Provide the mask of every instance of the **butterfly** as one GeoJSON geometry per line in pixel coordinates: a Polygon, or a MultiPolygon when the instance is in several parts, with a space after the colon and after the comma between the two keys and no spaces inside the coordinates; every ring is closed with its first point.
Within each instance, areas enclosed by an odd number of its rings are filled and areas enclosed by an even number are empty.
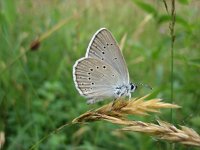
{"type": "Polygon", "coordinates": [[[125,61],[121,51],[116,41],[109,30],[105,28],[101,28],[95,33],[90,42],[86,53],[85,57],[81,58],[77,60],[73,67],[73,78],[75,85],[77,89],[80,94],[88,99],[87,103],[91,104],[108,98],[112,98],[117,99],[121,97],[127,97],[131,98],[131,92],[135,92],[137,85],[131,82],[130,82],[128,69],[125,61]]]}

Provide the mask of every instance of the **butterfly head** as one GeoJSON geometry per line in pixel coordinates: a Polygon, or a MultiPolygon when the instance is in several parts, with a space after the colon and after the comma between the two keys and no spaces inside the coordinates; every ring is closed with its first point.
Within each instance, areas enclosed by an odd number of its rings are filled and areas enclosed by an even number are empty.
{"type": "Polygon", "coordinates": [[[137,85],[133,84],[135,83],[130,83],[130,91],[133,92],[137,89],[137,85]]]}

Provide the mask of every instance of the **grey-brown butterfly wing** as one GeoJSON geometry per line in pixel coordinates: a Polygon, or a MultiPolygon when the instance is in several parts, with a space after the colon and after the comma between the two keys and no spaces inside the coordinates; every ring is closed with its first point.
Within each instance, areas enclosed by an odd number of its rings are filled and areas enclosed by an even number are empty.
{"type": "Polygon", "coordinates": [[[127,67],[123,56],[116,41],[112,35],[111,32],[104,28],[102,28],[96,32],[93,37],[87,49],[86,57],[90,57],[99,59],[103,61],[104,61],[110,65],[119,73],[120,77],[122,83],[120,84],[125,84],[125,85],[129,84],[129,75],[127,67]]]}
{"type": "Polygon", "coordinates": [[[115,88],[120,84],[120,76],[118,72],[108,64],[103,61],[100,60],[95,58],[82,58],[77,61],[73,67],[73,77],[76,87],[81,95],[82,95],[88,99],[88,103],[94,103],[98,101],[100,101],[106,98],[113,97],[115,96],[114,93],[115,88]]]}

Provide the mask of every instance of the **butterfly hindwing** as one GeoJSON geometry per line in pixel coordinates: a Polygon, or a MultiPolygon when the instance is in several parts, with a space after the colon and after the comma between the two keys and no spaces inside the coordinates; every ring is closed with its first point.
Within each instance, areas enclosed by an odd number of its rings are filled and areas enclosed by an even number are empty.
{"type": "Polygon", "coordinates": [[[101,60],[94,58],[82,58],[76,62],[73,68],[74,81],[79,92],[82,95],[89,99],[88,102],[91,103],[102,100],[105,98],[113,97],[114,95],[114,90],[119,84],[120,80],[120,76],[118,72],[111,66],[105,62],[101,60]]]}

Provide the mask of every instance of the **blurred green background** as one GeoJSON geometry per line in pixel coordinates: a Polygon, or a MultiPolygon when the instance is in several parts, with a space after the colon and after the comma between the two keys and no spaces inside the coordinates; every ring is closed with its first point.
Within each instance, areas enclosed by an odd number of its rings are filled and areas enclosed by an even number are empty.
{"type": "MultiPolygon", "coordinates": [[[[87,105],[85,99],[80,96],[74,85],[72,77],[72,67],[76,60],[85,55],[86,49],[92,36],[99,28],[104,27],[108,28],[113,34],[119,43],[126,36],[124,42],[123,53],[129,69],[130,77],[133,82],[140,82],[149,84],[153,87],[153,91],[141,88],[131,95],[134,97],[139,96],[143,96],[152,91],[152,97],[160,97],[166,102],[171,102],[170,86],[171,66],[170,44],[169,17],[164,6],[163,0],[90,0],[36,0],[32,1],[24,0],[0,0],[0,132],[5,133],[6,142],[3,147],[8,150],[19,149],[21,150],[29,148],[52,131],[88,110],[102,105],[109,102],[107,101],[93,105],[87,105]],[[69,18],[68,22],[42,40],[39,49],[32,51],[28,51],[31,42],[45,33],[46,33],[57,24],[69,18]]],[[[200,81],[199,83],[200,68],[200,1],[196,0],[178,0],[176,3],[176,11],[177,17],[175,29],[176,38],[174,50],[174,102],[183,108],[173,111],[173,123],[176,125],[184,125],[193,128],[200,134],[200,106],[199,102],[200,92],[200,81]]],[[[110,149],[147,150],[156,149],[161,150],[170,148],[170,144],[166,142],[157,140],[144,134],[127,132],[121,133],[114,131],[120,127],[103,121],[88,124],[69,126],[65,127],[62,131],[49,137],[35,148],[37,149],[78,149],[76,150],[95,149],[99,150],[110,149]]],[[[159,119],[170,122],[170,110],[162,110],[161,114],[154,114],[144,117],[132,117],[135,119],[153,123],[157,119],[159,119]]],[[[181,149],[198,149],[194,147],[186,147],[176,143],[173,147],[177,150],[181,149]]],[[[170,10],[170,1],[167,1],[169,10],[170,10]]]]}

